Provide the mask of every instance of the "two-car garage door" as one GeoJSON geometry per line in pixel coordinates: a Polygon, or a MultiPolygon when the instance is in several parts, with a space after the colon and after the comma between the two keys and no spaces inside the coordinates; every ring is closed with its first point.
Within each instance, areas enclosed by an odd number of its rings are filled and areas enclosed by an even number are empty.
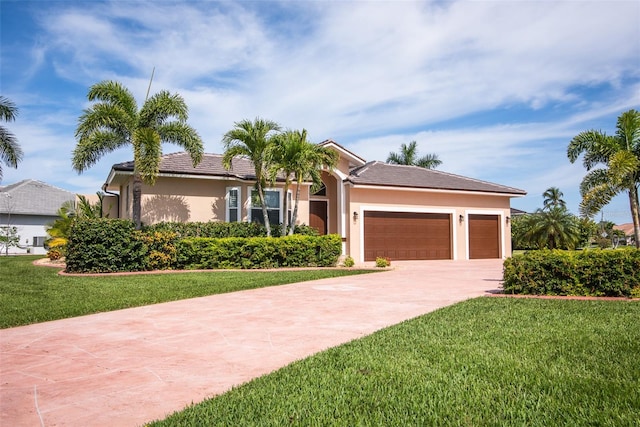
{"type": "MultiPolygon", "coordinates": [[[[421,260],[452,259],[452,218],[451,214],[432,213],[370,211],[364,211],[364,261],[373,261],[378,257],[384,257],[394,260],[421,260]]],[[[469,258],[473,259],[484,258],[500,258],[499,231],[499,215],[491,215],[469,214],[468,219],[468,232],[469,258]]]]}
{"type": "Polygon", "coordinates": [[[447,214],[404,212],[364,211],[364,255],[365,261],[372,261],[379,257],[386,257],[392,260],[417,260],[440,259],[451,259],[452,248],[451,237],[451,215],[447,214]]]}

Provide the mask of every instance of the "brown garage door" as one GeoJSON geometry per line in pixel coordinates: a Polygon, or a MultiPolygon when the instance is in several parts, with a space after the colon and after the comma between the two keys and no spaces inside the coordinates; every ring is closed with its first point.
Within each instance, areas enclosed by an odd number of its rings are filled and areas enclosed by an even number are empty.
{"type": "Polygon", "coordinates": [[[469,215],[469,255],[470,259],[500,258],[499,237],[499,215],[469,215]]]}
{"type": "Polygon", "coordinates": [[[416,260],[439,259],[451,259],[451,220],[449,214],[364,211],[364,255],[365,261],[372,261],[379,257],[386,257],[392,260],[416,260]]]}

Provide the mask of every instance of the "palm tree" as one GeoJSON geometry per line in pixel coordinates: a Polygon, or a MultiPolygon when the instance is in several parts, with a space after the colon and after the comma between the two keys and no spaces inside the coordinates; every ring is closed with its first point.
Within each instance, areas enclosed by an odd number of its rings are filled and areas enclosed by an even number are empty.
{"type": "Polygon", "coordinates": [[[546,210],[537,210],[534,214],[528,215],[524,218],[525,223],[524,226],[525,230],[522,236],[524,242],[539,248],[560,249],[575,249],[580,239],[580,231],[577,217],[570,213],[566,208],[559,206],[554,206],[546,210]]]}
{"type": "Polygon", "coordinates": [[[407,145],[402,143],[400,153],[390,152],[386,163],[402,165],[412,165],[422,167],[428,169],[434,169],[443,163],[441,162],[436,154],[428,154],[419,158],[417,156],[417,145],[416,141],[412,141],[407,145]]]}
{"type": "Polygon", "coordinates": [[[556,187],[550,187],[543,193],[544,203],[544,209],[550,209],[556,207],[561,207],[566,208],[566,202],[562,199],[563,193],[556,187]]]}
{"type": "MultiPolygon", "coordinates": [[[[338,154],[332,150],[307,141],[307,132],[304,128],[302,131],[287,131],[278,136],[272,152],[273,165],[271,172],[272,180],[279,171],[285,175],[284,200],[284,208],[287,213],[287,194],[292,175],[297,184],[293,211],[288,234],[293,235],[297,217],[301,188],[306,179],[312,181],[312,189],[321,187],[322,181],[320,172],[323,167],[332,168],[337,164],[338,154]]],[[[283,237],[287,232],[287,223],[285,218],[282,231],[283,237]]]]}
{"type": "Polygon", "coordinates": [[[196,131],[186,123],[188,116],[188,108],[184,100],[180,95],[162,91],[146,99],[140,110],[132,93],[118,81],[103,81],[94,85],[89,90],[87,98],[95,103],[81,114],[75,135],[78,142],[73,152],[73,169],[80,173],[96,163],[101,156],[126,145],[132,145],[134,154],[133,193],[133,220],[138,230],[141,226],[141,206],[142,182],[153,186],[159,172],[163,143],[173,143],[179,145],[191,156],[194,167],[200,162],[204,151],[202,140],[196,131]]]}
{"type": "Polygon", "coordinates": [[[271,236],[271,229],[265,200],[264,189],[266,185],[266,180],[271,163],[270,154],[270,147],[273,142],[272,140],[276,133],[280,131],[280,126],[276,123],[272,121],[256,118],[254,121],[244,120],[234,123],[234,128],[226,133],[222,139],[225,149],[223,156],[223,164],[226,169],[232,168],[232,161],[234,157],[241,156],[251,160],[254,166],[256,182],[256,188],[261,206],[265,225],[267,232],[267,236],[271,236]]]}
{"type": "Polygon", "coordinates": [[[582,199],[580,207],[582,213],[587,216],[592,216],[609,203],[614,196],[624,192],[628,193],[633,224],[636,247],[640,248],[640,208],[638,194],[638,187],[640,183],[640,112],[633,109],[623,113],[618,117],[615,135],[610,135],[598,130],[590,130],[582,132],[573,138],[568,147],[567,154],[569,159],[573,164],[584,152],[583,163],[588,172],[581,184],[580,188],[582,199]],[[600,164],[603,168],[594,168],[600,164]]]}
{"type": "MultiPolygon", "coordinates": [[[[22,160],[23,152],[14,134],[10,132],[6,127],[0,125],[0,159],[2,163],[0,163],[0,180],[2,180],[3,173],[2,164],[3,163],[10,167],[17,168],[19,162],[22,160]]],[[[0,96],[0,120],[6,122],[14,121],[18,113],[18,109],[15,104],[6,97],[0,96]]]]}

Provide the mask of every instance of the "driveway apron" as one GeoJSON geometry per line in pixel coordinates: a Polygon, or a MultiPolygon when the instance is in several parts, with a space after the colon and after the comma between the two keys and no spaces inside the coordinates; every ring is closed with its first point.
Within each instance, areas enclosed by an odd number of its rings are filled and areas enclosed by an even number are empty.
{"type": "Polygon", "coordinates": [[[136,426],[165,416],[186,406],[224,392],[231,388],[317,352],[369,334],[380,329],[466,299],[483,295],[499,288],[502,272],[502,260],[474,260],[470,261],[429,261],[393,262],[394,269],[386,272],[313,281],[185,300],[0,330],[0,426],[136,426]]]}

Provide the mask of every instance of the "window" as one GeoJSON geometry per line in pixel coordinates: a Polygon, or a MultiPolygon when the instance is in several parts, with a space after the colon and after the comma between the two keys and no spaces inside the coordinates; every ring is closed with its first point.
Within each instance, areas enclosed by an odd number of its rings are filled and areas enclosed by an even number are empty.
{"type": "Polygon", "coordinates": [[[326,185],[323,183],[322,183],[319,189],[314,193],[312,194],[315,196],[327,196],[327,192],[326,185]]]}
{"type": "Polygon", "coordinates": [[[33,239],[33,247],[42,247],[44,246],[45,236],[34,236],[33,239]]]}
{"type": "MultiPolygon", "coordinates": [[[[265,201],[268,216],[270,224],[279,224],[282,222],[281,217],[280,197],[281,191],[276,189],[264,191],[265,201]]],[[[253,189],[251,192],[251,207],[250,211],[251,215],[251,222],[255,222],[264,223],[263,213],[257,190],[253,189]]]]}
{"type": "Polygon", "coordinates": [[[240,187],[228,187],[226,195],[226,222],[237,222],[241,221],[240,196],[240,187]]]}

